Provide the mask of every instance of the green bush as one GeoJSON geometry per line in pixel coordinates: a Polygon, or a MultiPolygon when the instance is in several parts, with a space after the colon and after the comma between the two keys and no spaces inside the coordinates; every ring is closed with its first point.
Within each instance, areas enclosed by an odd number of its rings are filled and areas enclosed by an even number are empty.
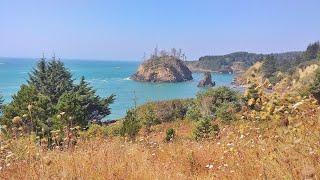
{"type": "Polygon", "coordinates": [[[120,130],[120,135],[123,136],[129,137],[131,139],[135,139],[135,138],[139,131],[141,127],[140,121],[139,120],[137,116],[136,109],[127,111],[127,113],[122,123],[122,126],[120,130]]]}
{"type": "Polygon", "coordinates": [[[168,142],[173,140],[175,136],[175,130],[173,128],[169,128],[168,130],[167,128],[166,134],[165,141],[168,142]]]}
{"type": "Polygon", "coordinates": [[[202,117],[199,107],[200,106],[194,105],[190,107],[189,108],[186,114],[186,119],[194,121],[197,121],[202,117]]]}
{"type": "Polygon", "coordinates": [[[217,110],[216,114],[217,118],[225,122],[230,122],[235,120],[236,119],[235,114],[237,112],[237,108],[232,104],[230,103],[226,103],[222,105],[217,109],[217,110]]]}
{"type": "Polygon", "coordinates": [[[140,119],[142,119],[143,123],[146,127],[146,128],[149,132],[151,127],[153,125],[159,124],[160,122],[158,118],[155,113],[154,108],[154,106],[152,104],[148,103],[146,109],[145,113],[142,116],[142,117],[139,116],[140,119]]]}
{"type": "Polygon", "coordinates": [[[193,135],[196,140],[208,139],[209,138],[213,137],[218,134],[219,130],[219,129],[218,125],[213,125],[211,121],[212,121],[211,118],[205,117],[198,121],[196,125],[194,130],[193,131],[193,135]]]}
{"type": "Polygon", "coordinates": [[[239,104],[239,93],[227,87],[217,87],[219,88],[208,89],[207,91],[203,92],[197,94],[197,100],[203,115],[210,116],[214,116],[217,110],[222,104],[226,103],[230,103],[239,104]]]}
{"type": "Polygon", "coordinates": [[[103,126],[96,124],[91,124],[86,133],[87,137],[91,138],[94,137],[103,137],[107,136],[108,132],[108,126],[103,126]]]}
{"type": "Polygon", "coordinates": [[[320,101],[320,68],[318,68],[315,73],[315,77],[314,82],[311,86],[310,89],[310,93],[316,98],[319,103],[320,101]]]}

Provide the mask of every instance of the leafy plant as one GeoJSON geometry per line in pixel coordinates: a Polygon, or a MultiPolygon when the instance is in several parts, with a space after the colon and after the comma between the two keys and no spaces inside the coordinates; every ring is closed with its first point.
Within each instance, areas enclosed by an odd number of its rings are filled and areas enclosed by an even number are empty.
{"type": "Polygon", "coordinates": [[[218,125],[213,125],[211,121],[212,121],[211,118],[207,117],[200,119],[197,123],[194,130],[193,131],[193,135],[196,140],[206,139],[214,136],[219,132],[219,128],[218,125]]]}
{"type": "Polygon", "coordinates": [[[217,87],[219,88],[208,89],[207,91],[203,92],[197,94],[197,100],[199,105],[202,112],[202,114],[209,116],[214,116],[217,110],[222,104],[232,102],[235,104],[239,104],[239,96],[237,92],[227,87],[217,87]]]}
{"type": "Polygon", "coordinates": [[[147,106],[146,112],[145,113],[143,117],[142,116],[143,123],[146,127],[146,128],[149,132],[151,127],[153,125],[159,124],[160,122],[156,115],[154,111],[154,107],[149,103],[147,106]]]}
{"type": "Polygon", "coordinates": [[[237,111],[236,107],[234,107],[234,105],[230,103],[226,103],[222,105],[218,108],[218,109],[216,113],[217,118],[219,118],[221,120],[225,122],[230,122],[236,119],[235,114],[237,111]]]}
{"type": "Polygon", "coordinates": [[[193,105],[190,107],[189,108],[186,114],[186,119],[194,121],[198,121],[202,116],[200,111],[199,106],[195,105],[193,105]]]}
{"type": "Polygon", "coordinates": [[[169,128],[168,130],[167,128],[166,134],[165,141],[168,142],[173,140],[175,136],[175,130],[173,128],[169,128]]]}
{"type": "Polygon", "coordinates": [[[318,101],[319,103],[320,101],[320,68],[318,68],[315,73],[315,77],[314,82],[311,86],[310,88],[310,92],[318,101]]]}
{"type": "Polygon", "coordinates": [[[139,131],[141,127],[140,121],[139,120],[137,116],[136,110],[134,109],[132,110],[127,111],[127,113],[123,121],[122,126],[120,130],[120,135],[122,136],[126,136],[130,138],[131,139],[135,139],[135,138],[139,131]]]}

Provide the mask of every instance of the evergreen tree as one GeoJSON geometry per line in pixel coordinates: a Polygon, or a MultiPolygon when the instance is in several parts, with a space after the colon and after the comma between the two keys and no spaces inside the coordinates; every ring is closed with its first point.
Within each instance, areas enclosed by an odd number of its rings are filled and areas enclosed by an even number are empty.
{"type": "Polygon", "coordinates": [[[73,82],[71,73],[65,68],[63,62],[53,59],[52,61],[46,62],[43,57],[29,75],[28,85],[22,85],[17,94],[13,96],[13,101],[3,108],[3,116],[0,123],[10,126],[12,118],[19,116],[32,121],[34,129],[44,128],[48,129],[49,123],[48,119],[49,119],[60,113],[64,112],[65,116],[63,117],[65,121],[60,125],[67,125],[71,126],[74,124],[83,126],[87,125],[89,121],[101,121],[103,118],[111,113],[109,105],[114,102],[114,95],[104,98],[97,96],[92,88],[82,77],[78,85],[74,85],[73,82]]]}
{"type": "Polygon", "coordinates": [[[319,42],[317,42],[310,44],[307,48],[307,49],[304,54],[304,59],[307,60],[311,60],[316,59],[318,54],[320,50],[320,46],[319,42]]]}
{"type": "Polygon", "coordinates": [[[83,125],[81,126],[87,125],[89,121],[100,122],[103,118],[111,113],[109,105],[114,102],[114,94],[104,99],[101,98],[95,94],[95,89],[94,91],[85,80],[82,76],[79,85],[76,85],[73,91],[67,92],[62,95],[59,100],[56,108],[59,112],[63,112],[67,113],[69,117],[74,118],[74,123],[78,125],[83,125]]]}
{"type": "Polygon", "coordinates": [[[71,73],[65,68],[63,63],[60,61],[54,59],[48,62],[47,63],[43,57],[38,63],[36,68],[29,74],[29,78],[28,83],[31,85],[35,86],[38,91],[43,94],[49,97],[52,102],[52,103],[56,104],[57,103],[59,98],[64,92],[71,91],[73,88],[73,82],[71,73]]]}
{"type": "Polygon", "coordinates": [[[126,136],[130,138],[130,139],[134,139],[138,133],[141,127],[140,122],[137,117],[137,114],[135,109],[133,110],[129,110],[126,115],[123,121],[122,127],[121,127],[120,131],[120,135],[122,136],[126,136]]]}
{"type": "Polygon", "coordinates": [[[3,107],[3,117],[1,121],[1,125],[6,125],[10,127],[12,123],[11,119],[17,116],[24,117],[27,121],[31,121],[34,130],[43,128],[47,123],[47,119],[54,114],[54,110],[49,98],[45,95],[39,94],[34,86],[26,85],[22,85],[20,89],[17,94],[12,97],[13,98],[12,102],[7,105],[3,107]]]}
{"type": "Polygon", "coordinates": [[[277,70],[276,65],[276,58],[275,60],[274,56],[267,56],[265,60],[262,65],[262,72],[263,72],[265,77],[268,78],[272,77],[277,70]]]}
{"type": "Polygon", "coordinates": [[[310,89],[311,94],[316,98],[319,103],[320,101],[320,69],[317,69],[315,73],[315,77],[314,82],[311,86],[310,89]]]}

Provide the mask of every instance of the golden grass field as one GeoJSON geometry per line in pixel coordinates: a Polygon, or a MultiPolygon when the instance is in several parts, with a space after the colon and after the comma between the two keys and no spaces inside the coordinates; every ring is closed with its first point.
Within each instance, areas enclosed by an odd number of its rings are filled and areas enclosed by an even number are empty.
{"type": "Polygon", "coordinates": [[[93,138],[88,140],[80,139],[75,147],[64,150],[44,150],[28,140],[28,138],[22,138],[2,144],[1,153],[1,164],[0,179],[7,179],[320,179],[320,110],[314,105],[305,103],[293,119],[290,119],[288,127],[276,121],[255,121],[241,120],[228,124],[219,123],[221,130],[218,136],[209,140],[197,142],[190,137],[193,126],[192,121],[179,120],[154,126],[150,135],[145,135],[142,130],[135,142],[126,141],[121,137],[93,138]],[[169,143],[164,142],[165,130],[170,127],[175,128],[177,133],[175,140],[169,143]]]}

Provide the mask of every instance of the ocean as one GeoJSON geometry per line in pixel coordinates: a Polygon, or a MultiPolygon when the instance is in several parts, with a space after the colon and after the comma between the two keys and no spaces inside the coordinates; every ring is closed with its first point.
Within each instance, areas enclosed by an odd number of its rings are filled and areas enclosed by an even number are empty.
{"type": "MultiPolygon", "coordinates": [[[[67,68],[71,71],[76,82],[78,82],[81,76],[85,76],[86,80],[93,86],[99,96],[104,97],[114,94],[116,95],[116,100],[111,106],[112,114],[105,118],[107,119],[117,119],[123,117],[128,109],[133,108],[135,100],[138,105],[151,101],[166,100],[180,98],[189,98],[194,97],[200,91],[205,90],[202,88],[198,88],[197,85],[203,76],[201,73],[193,73],[194,80],[186,82],[176,83],[156,83],[136,82],[129,79],[129,78],[136,70],[141,62],[133,61],[107,61],[85,60],[62,60],[67,68]]],[[[37,63],[37,59],[9,58],[0,58],[0,94],[2,94],[5,100],[5,104],[11,101],[11,96],[15,94],[19,89],[20,85],[26,83],[28,78],[28,74],[37,63]]],[[[211,78],[216,82],[216,86],[230,86],[234,76],[233,74],[227,74],[213,73],[211,78]]]]}

